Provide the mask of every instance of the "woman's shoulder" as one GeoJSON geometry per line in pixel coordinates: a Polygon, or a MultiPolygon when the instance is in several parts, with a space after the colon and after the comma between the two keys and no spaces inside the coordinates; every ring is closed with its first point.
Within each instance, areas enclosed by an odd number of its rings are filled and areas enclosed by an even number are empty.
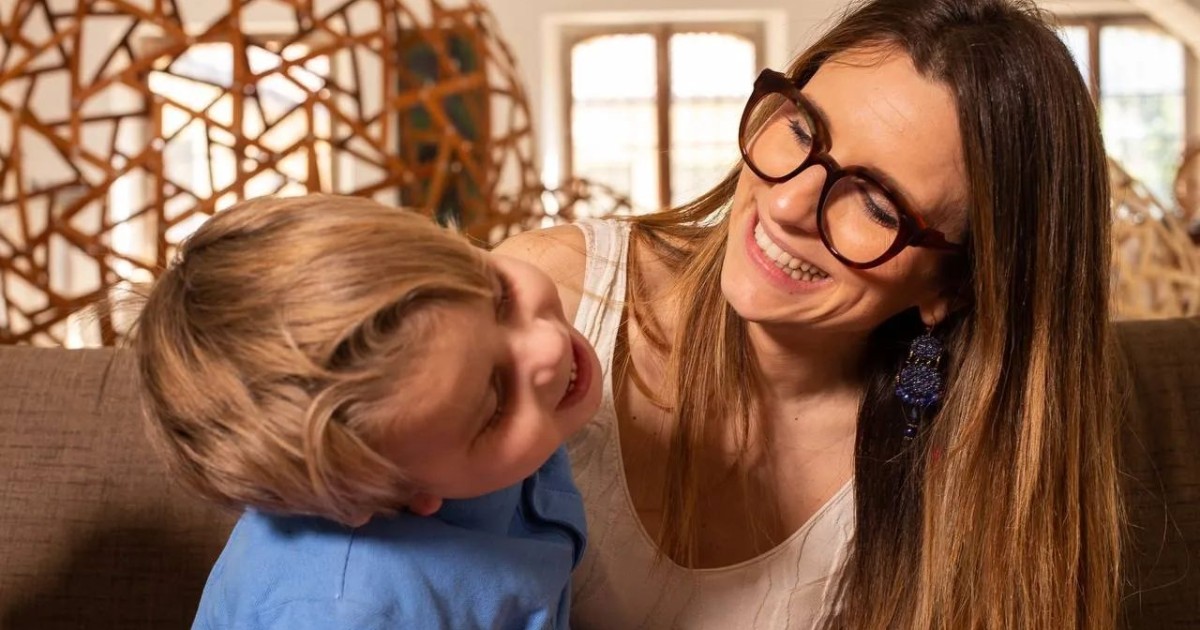
{"type": "Polygon", "coordinates": [[[546,228],[522,232],[509,237],[494,247],[493,252],[520,259],[545,269],[554,269],[561,265],[575,266],[579,272],[583,271],[586,260],[586,241],[582,231],[577,225],[565,224],[546,228]]]}
{"type": "Polygon", "coordinates": [[[537,267],[549,276],[556,286],[568,321],[573,321],[581,299],[587,263],[587,243],[583,231],[575,225],[561,225],[547,228],[520,233],[504,240],[493,249],[494,253],[518,259],[537,267]]]}

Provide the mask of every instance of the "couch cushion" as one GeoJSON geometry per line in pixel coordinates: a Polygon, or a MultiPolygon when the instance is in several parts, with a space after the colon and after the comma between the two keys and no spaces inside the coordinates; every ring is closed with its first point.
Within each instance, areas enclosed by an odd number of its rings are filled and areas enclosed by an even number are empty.
{"type": "Polygon", "coordinates": [[[0,346],[0,509],[0,628],[15,630],[50,630],[58,628],[183,628],[189,625],[208,571],[219,552],[235,516],[209,507],[170,482],[147,440],[136,397],[133,366],[128,353],[105,350],[66,350],[0,346]]]}
{"type": "MultiPolygon", "coordinates": [[[[0,628],[15,630],[53,630],[59,628],[179,628],[188,626],[209,568],[218,554],[235,516],[204,505],[170,481],[145,438],[137,403],[131,356],[119,351],[0,347],[0,628]]],[[[1200,628],[1200,319],[1121,323],[1118,336],[1128,364],[1129,413],[1123,428],[1123,468],[1130,525],[1124,615],[1128,628],[1200,628]]]]}
{"type": "Polygon", "coordinates": [[[1169,629],[1200,628],[1200,318],[1123,323],[1119,328],[1121,345],[1128,363],[1128,419],[1124,428],[1122,457],[1129,524],[1127,547],[1126,593],[1123,608],[1128,628],[1169,629]]]}

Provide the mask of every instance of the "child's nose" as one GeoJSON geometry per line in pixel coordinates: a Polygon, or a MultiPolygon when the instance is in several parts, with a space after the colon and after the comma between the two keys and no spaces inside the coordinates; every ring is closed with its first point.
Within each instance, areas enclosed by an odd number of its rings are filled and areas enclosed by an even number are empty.
{"type": "Polygon", "coordinates": [[[568,361],[571,351],[569,338],[565,330],[561,330],[561,324],[554,325],[546,319],[544,325],[540,326],[536,334],[530,336],[528,351],[532,368],[532,382],[535,387],[541,388],[556,384],[560,379],[564,369],[564,364],[568,361]]]}
{"type": "Polygon", "coordinates": [[[563,313],[563,308],[556,286],[546,277],[538,288],[536,311],[536,316],[540,318],[556,322],[561,322],[564,320],[563,313]]]}

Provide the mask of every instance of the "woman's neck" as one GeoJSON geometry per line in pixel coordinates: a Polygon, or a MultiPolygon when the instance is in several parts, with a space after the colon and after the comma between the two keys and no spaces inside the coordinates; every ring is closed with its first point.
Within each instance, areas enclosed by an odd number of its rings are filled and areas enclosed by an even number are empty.
{"type": "Polygon", "coordinates": [[[866,341],[862,336],[800,329],[794,326],[782,326],[747,322],[747,335],[762,377],[763,394],[776,403],[788,405],[831,396],[856,395],[862,388],[860,364],[866,341]]]}

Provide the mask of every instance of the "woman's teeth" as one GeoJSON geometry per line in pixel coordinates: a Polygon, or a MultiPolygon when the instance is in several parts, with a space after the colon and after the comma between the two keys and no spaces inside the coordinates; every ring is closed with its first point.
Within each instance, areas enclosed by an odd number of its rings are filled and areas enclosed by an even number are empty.
{"type": "Polygon", "coordinates": [[[783,250],[771,240],[760,223],[755,228],[754,233],[755,239],[760,249],[768,259],[774,262],[775,266],[786,273],[794,280],[812,282],[827,279],[828,275],[821,269],[807,262],[795,258],[783,250]]]}
{"type": "Polygon", "coordinates": [[[572,363],[569,382],[567,392],[568,394],[574,390],[578,374],[578,367],[577,363],[573,361],[572,363]]]}

